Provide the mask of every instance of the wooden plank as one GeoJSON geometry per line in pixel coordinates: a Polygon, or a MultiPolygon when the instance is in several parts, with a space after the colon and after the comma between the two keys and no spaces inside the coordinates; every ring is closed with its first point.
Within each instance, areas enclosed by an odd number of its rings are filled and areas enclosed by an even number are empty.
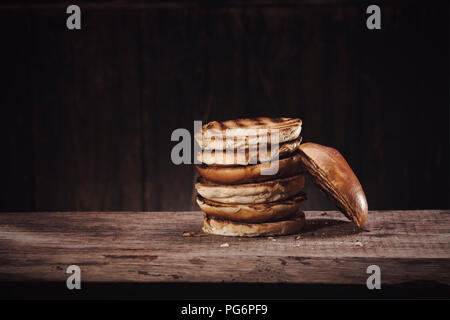
{"type": "Polygon", "coordinates": [[[417,281],[430,281],[450,286],[450,211],[387,211],[371,212],[367,231],[358,232],[339,212],[328,212],[327,216],[319,212],[306,212],[308,222],[297,241],[294,236],[248,239],[205,235],[200,233],[191,237],[182,237],[185,231],[200,232],[202,212],[92,212],[88,213],[66,212],[0,214],[0,281],[66,281],[65,267],[74,264],[81,266],[83,281],[109,282],[267,282],[359,284],[364,285],[367,278],[366,267],[373,264],[380,266],[383,284],[399,284],[417,281]],[[224,243],[228,243],[230,247],[220,247],[224,243]]]}
{"type": "Polygon", "coordinates": [[[137,46],[136,33],[130,34],[120,27],[121,23],[135,24],[135,15],[129,12],[119,13],[99,12],[94,16],[87,13],[82,17],[85,28],[79,31],[66,30],[63,20],[52,9],[34,14],[34,34],[32,70],[34,113],[34,131],[36,190],[36,210],[142,210],[141,146],[137,46]]]}
{"type": "MultiPolygon", "coordinates": [[[[448,3],[385,3],[382,7],[383,30],[366,30],[364,2],[351,2],[347,5],[302,5],[284,6],[288,1],[271,5],[202,6],[203,2],[177,6],[185,2],[172,2],[170,6],[152,3],[142,10],[127,1],[112,1],[85,7],[82,2],[82,31],[68,31],[65,27],[65,11],[55,3],[11,12],[1,5],[3,32],[8,46],[0,53],[4,67],[2,106],[6,108],[1,137],[1,176],[0,209],[13,211],[34,210],[195,210],[193,182],[196,174],[193,166],[175,166],[170,162],[171,134],[176,127],[192,130],[193,120],[216,120],[252,116],[292,116],[304,119],[303,141],[313,141],[334,147],[341,151],[358,176],[365,190],[371,209],[402,209],[449,208],[448,63],[448,3]]],[[[309,199],[304,205],[304,210],[321,210],[335,207],[308,181],[305,188],[309,199]]]]}
{"type": "Polygon", "coordinates": [[[194,120],[202,120],[202,115],[211,103],[209,94],[205,94],[208,78],[207,66],[204,62],[206,53],[205,32],[206,27],[205,16],[196,11],[181,9],[170,13],[164,10],[155,10],[140,13],[139,18],[140,46],[141,50],[140,59],[140,68],[142,88],[141,94],[142,104],[142,132],[143,142],[142,149],[144,161],[144,207],[151,210],[184,210],[193,208],[194,181],[196,176],[196,168],[191,165],[174,165],[171,160],[171,149],[178,142],[171,142],[171,133],[178,128],[188,129],[193,140],[194,120]]]}
{"type": "MultiPolygon", "coordinates": [[[[120,1],[111,0],[107,1],[81,1],[76,4],[83,8],[96,9],[137,9],[160,8],[167,8],[171,9],[184,8],[211,7],[290,7],[328,5],[346,5],[358,3],[361,4],[371,4],[370,0],[284,0],[280,1],[276,0],[234,0],[225,2],[211,3],[195,0],[173,0],[169,1],[153,0],[136,0],[120,1]]],[[[71,4],[70,2],[52,1],[22,1],[7,1],[0,6],[4,9],[13,10],[27,9],[52,8],[57,8],[66,7],[71,4]]],[[[383,4],[391,1],[387,0],[379,0],[378,5],[383,4]]],[[[419,3],[419,0],[414,1],[419,3]]]]}
{"type": "MultiPolygon", "coordinates": [[[[358,142],[350,154],[351,158],[357,159],[356,173],[364,185],[370,203],[383,203],[377,209],[400,209],[449,208],[449,166],[439,161],[429,160],[440,158],[448,163],[449,134],[448,129],[449,117],[448,108],[438,108],[436,102],[448,99],[448,63],[449,49],[448,42],[443,43],[432,36],[433,30],[445,30],[442,35],[448,38],[448,24],[443,22],[448,20],[448,2],[445,19],[438,18],[443,9],[436,6],[420,9],[420,14],[426,15],[430,18],[411,18],[418,13],[418,6],[400,6],[398,3],[383,9],[384,28],[382,33],[372,33],[362,29],[356,30],[360,60],[357,65],[359,70],[357,104],[365,106],[360,119],[360,136],[353,138],[358,142]],[[436,47],[434,57],[423,59],[428,46],[436,47]],[[431,76],[441,79],[432,88],[425,83],[431,76]],[[415,156],[411,158],[411,150],[415,150],[419,145],[424,147],[425,152],[414,152],[415,156]],[[425,136],[419,128],[424,129],[423,123],[431,124],[425,136]],[[371,112],[390,103],[391,107],[382,107],[383,112],[371,112]],[[363,148],[365,143],[371,143],[371,148],[363,148]],[[432,203],[427,205],[425,198],[431,199],[432,203]],[[372,56],[360,54],[370,51],[372,56]],[[382,186],[383,192],[376,191],[382,186]],[[406,188],[408,192],[398,192],[406,188]],[[422,190],[427,190],[424,198],[422,190]],[[397,131],[400,126],[403,134],[397,131]]],[[[347,140],[352,140],[352,135],[350,131],[347,140]]]]}
{"type": "Polygon", "coordinates": [[[0,170],[0,211],[34,211],[34,159],[33,136],[33,112],[31,90],[30,71],[32,28],[29,13],[8,12],[0,11],[0,37],[4,44],[0,52],[0,86],[2,90],[0,97],[0,170]]]}

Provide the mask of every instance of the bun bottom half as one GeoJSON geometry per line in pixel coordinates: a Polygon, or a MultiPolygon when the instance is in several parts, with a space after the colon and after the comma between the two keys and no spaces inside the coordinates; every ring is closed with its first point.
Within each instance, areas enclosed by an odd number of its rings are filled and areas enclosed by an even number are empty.
{"type": "Polygon", "coordinates": [[[277,221],[258,223],[243,223],[226,220],[217,219],[206,215],[203,219],[204,224],[202,229],[205,233],[224,236],[252,237],[267,236],[276,236],[296,234],[301,231],[305,223],[305,216],[302,211],[298,211],[290,216],[277,221]]]}
{"type": "Polygon", "coordinates": [[[242,184],[259,182],[277,179],[283,177],[291,176],[303,172],[301,165],[301,157],[299,153],[294,154],[294,155],[274,161],[265,163],[243,166],[218,166],[198,165],[197,170],[203,178],[217,184],[222,184],[226,185],[231,184],[242,184]],[[271,169],[275,170],[277,168],[278,170],[272,174],[271,169]]]}

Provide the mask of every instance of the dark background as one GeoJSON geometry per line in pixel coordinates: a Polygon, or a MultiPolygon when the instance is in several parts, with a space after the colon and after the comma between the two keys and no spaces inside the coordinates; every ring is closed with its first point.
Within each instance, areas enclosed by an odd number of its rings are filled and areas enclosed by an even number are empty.
{"type": "MultiPolygon", "coordinates": [[[[213,2],[180,1],[172,2],[112,1],[76,2],[82,9],[82,30],[71,31],[66,28],[66,4],[17,1],[0,4],[0,108],[0,211],[82,210],[197,210],[193,200],[195,169],[192,165],[174,166],[170,160],[170,152],[175,143],[170,141],[171,132],[178,127],[193,130],[193,119],[206,121],[259,116],[286,116],[303,118],[303,141],[312,141],[337,148],[351,165],[364,187],[371,209],[449,209],[449,1],[268,1],[213,2]],[[382,15],[382,30],[366,29],[366,9],[369,4],[380,4],[382,15]]],[[[334,206],[309,182],[306,188],[309,198],[303,208],[328,210],[334,206]]]]}

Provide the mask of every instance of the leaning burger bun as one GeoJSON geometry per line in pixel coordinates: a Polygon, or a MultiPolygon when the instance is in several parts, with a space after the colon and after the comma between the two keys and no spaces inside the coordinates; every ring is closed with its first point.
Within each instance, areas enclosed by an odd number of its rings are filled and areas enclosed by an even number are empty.
{"type": "Polygon", "coordinates": [[[270,222],[256,223],[242,223],[218,219],[211,217],[205,216],[203,220],[204,221],[203,230],[206,233],[225,236],[258,237],[256,236],[277,236],[293,234],[300,232],[305,223],[305,216],[303,212],[299,211],[282,220],[270,222]]]}
{"type": "Polygon", "coordinates": [[[300,174],[294,176],[256,183],[231,185],[219,185],[208,181],[200,177],[195,184],[195,187],[198,193],[204,198],[217,202],[231,204],[240,204],[238,203],[254,204],[281,201],[298,194],[303,190],[305,179],[304,174],[300,174]]]}
{"type": "Polygon", "coordinates": [[[230,167],[220,166],[198,165],[197,168],[202,177],[212,182],[219,184],[237,184],[250,183],[264,181],[292,175],[302,172],[300,155],[298,153],[294,155],[280,160],[275,164],[275,161],[259,164],[244,166],[228,166],[230,167]],[[268,173],[276,164],[278,166],[278,170],[275,174],[269,175],[263,175],[264,172],[268,173]]]}
{"type": "Polygon", "coordinates": [[[302,201],[306,199],[306,197],[302,192],[292,198],[276,202],[257,204],[231,204],[221,203],[204,198],[200,195],[197,196],[197,202],[203,212],[216,218],[236,221],[253,223],[280,219],[288,216],[298,211],[302,201]]]}
{"type": "Polygon", "coordinates": [[[242,119],[223,121],[213,121],[204,125],[200,131],[195,134],[195,139],[203,150],[225,150],[230,148],[234,149],[243,149],[256,147],[260,144],[266,144],[271,142],[271,136],[277,132],[279,144],[297,139],[301,133],[302,123],[302,119],[286,118],[272,118],[260,117],[252,119],[242,119]],[[265,135],[263,130],[267,130],[265,135]],[[225,137],[233,137],[229,139],[225,137]]]}
{"type": "Polygon", "coordinates": [[[364,227],[368,213],[368,205],[364,191],[358,179],[342,155],[336,150],[332,148],[313,143],[303,143],[299,148],[303,165],[314,181],[336,204],[339,209],[352,221],[359,227],[364,227]]]}

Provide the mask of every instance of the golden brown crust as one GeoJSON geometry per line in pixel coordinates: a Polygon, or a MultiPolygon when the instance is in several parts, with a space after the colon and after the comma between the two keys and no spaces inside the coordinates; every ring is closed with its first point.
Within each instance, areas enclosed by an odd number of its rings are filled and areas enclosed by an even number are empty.
{"type": "Polygon", "coordinates": [[[259,204],[225,204],[209,200],[197,195],[197,202],[203,212],[204,212],[208,215],[221,219],[250,223],[261,222],[280,219],[288,216],[298,211],[302,202],[307,198],[302,192],[293,198],[275,202],[259,204]]]}
{"type": "Polygon", "coordinates": [[[336,204],[339,209],[352,221],[359,227],[364,227],[368,213],[368,204],[362,187],[358,179],[342,155],[336,150],[332,148],[313,143],[306,143],[299,146],[303,165],[315,182],[336,204]]]}
{"type": "Polygon", "coordinates": [[[259,223],[240,223],[217,219],[211,217],[205,216],[203,220],[204,221],[203,230],[206,233],[225,236],[258,237],[256,236],[277,236],[294,234],[300,232],[304,225],[305,221],[305,217],[303,212],[299,211],[286,218],[278,221],[259,223]]]}
{"type": "Polygon", "coordinates": [[[294,155],[283,159],[278,160],[278,172],[273,175],[262,175],[263,171],[268,169],[275,165],[275,162],[270,162],[262,164],[258,164],[245,166],[238,166],[224,167],[201,165],[197,166],[198,171],[203,178],[218,184],[238,184],[251,183],[265,181],[293,175],[297,174],[302,172],[301,165],[301,158],[298,153],[294,155]]]}
{"type": "Polygon", "coordinates": [[[297,150],[301,143],[302,137],[297,138],[297,139],[280,144],[278,149],[271,150],[271,146],[269,144],[264,153],[258,148],[253,148],[251,149],[247,148],[242,152],[235,150],[235,152],[229,153],[223,150],[208,151],[206,150],[199,151],[196,156],[197,161],[203,164],[209,165],[220,166],[247,165],[268,162],[276,159],[276,157],[281,158],[288,156],[297,152],[297,150]]]}
{"type": "Polygon", "coordinates": [[[258,130],[268,130],[269,136],[276,131],[278,138],[278,143],[281,143],[297,139],[301,132],[302,120],[294,118],[274,118],[261,117],[250,119],[240,119],[224,121],[213,121],[204,125],[201,130],[195,134],[195,138],[203,150],[224,150],[228,148],[244,148],[254,147],[261,143],[270,143],[270,137],[268,142],[266,137],[262,137],[258,135],[258,130]],[[231,139],[227,140],[226,135],[244,138],[237,140],[231,139]]]}
{"type": "Polygon", "coordinates": [[[195,187],[198,193],[204,198],[220,203],[237,204],[241,203],[250,204],[266,203],[285,200],[303,191],[305,180],[304,174],[300,174],[293,176],[256,183],[232,185],[221,185],[212,183],[200,177],[195,184],[195,187]]]}

